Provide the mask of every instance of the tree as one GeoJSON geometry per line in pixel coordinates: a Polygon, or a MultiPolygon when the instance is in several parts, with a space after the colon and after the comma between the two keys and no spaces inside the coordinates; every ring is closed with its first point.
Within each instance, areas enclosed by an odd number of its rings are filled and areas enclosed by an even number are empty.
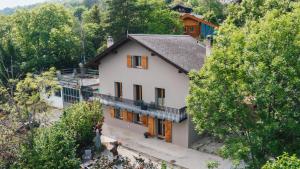
{"type": "Polygon", "coordinates": [[[81,155],[75,152],[80,152],[81,148],[86,145],[90,146],[95,135],[94,128],[98,122],[100,128],[103,121],[103,116],[100,103],[95,101],[96,102],[82,102],[74,104],[64,110],[64,113],[62,118],[52,126],[37,129],[33,137],[29,137],[28,142],[23,143],[19,158],[16,162],[14,168],[56,168],[67,169],[80,168],[80,161],[77,157],[81,155]]]}
{"type": "Polygon", "coordinates": [[[137,6],[136,5],[137,0],[109,0],[107,1],[108,5],[108,19],[107,21],[109,25],[108,26],[109,34],[114,38],[112,39],[117,40],[125,36],[127,32],[131,32],[134,30],[134,26],[135,26],[134,22],[137,18],[136,14],[138,10],[137,6]]]}
{"type": "Polygon", "coordinates": [[[9,79],[8,87],[0,83],[0,129],[1,133],[0,140],[0,168],[9,168],[12,163],[15,162],[19,154],[20,149],[20,145],[26,142],[33,143],[28,140],[32,140],[34,136],[34,125],[37,120],[37,115],[46,113],[49,107],[44,100],[44,96],[49,95],[57,89],[58,89],[57,82],[55,78],[55,69],[49,69],[51,70],[40,75],[27,74],[24,80],[17,80],[9,79]]]}
{"type": "Polygon", "coordinates": [[[199,1],[191,1],[191,3],[195,5],[194,8],[194,12],[199,14],[203,15],[205,20],[209,21],[216,24],[221,24],[222,22],[225,18],[224,9],[225,9],[225,5],[223,4],[218,0],[201,0],[199,1]]]}
{"type": "Polygon", "coordinates": [[[294,5],[293,4],[298,1],[284,0],[279,0],[281,1],[275,0],[243,0],[242,2],[238,3],[231,3],[226,9],[227,16],[228,14],[227,20],[229,20],[233,22],[236,26],[241,26],[245,25],[247,20],[257,20],[261,18],[269,11],[273,9],[276,9],[283,13],[284,13],[288,12],[292,10],[294,5]]]}
{"type": "Polygon", "coordinates": [[[269,161],[261,168],[264,169],[296,169],[300,168],[300,159],[295,156],[297,155],[290,156],[286,153],[284,153],[284,154],[278,157],[277,157],[275,161],[269,161]]]}
{"type": "Polygon", "coordinates": [[[96,125],[98,122],[102,122],[103,118],[101,104],[97,102],[88,103],[84,102],[79,102],[81,103],[74,104],[68,108],[64,110],[64,114],[61,120],[69,129],[67,130],[71,130],[74,131],[76,138],[77,143],[81,146],[87,145],[92,143],[95,134],[93,130],[93,129],[96,125]]]}
{"type": "Polygon", "coordinates": [[[104,46],[106,47],[106,39],[105,24],[103,20],[102,22],[103,15],[100,10],[100,8],[98,5],[94,5],[90,10],[84,13],[84,30],[87,44],[86,42],[87,49],[86,47],[87,60],[94,57],[95,55],[101,53],[100,49],[104,46]]]}
{"type": "Polygon", "coordinates": [[[128,33],[144,33],[167,34],[182,34],[183,25],[179,20],[179,14],[169,9],[164,2],[155,0],[148,1],[144,0],[108,0],[108,21],[107,19],[108,26],[108,33],[112,36],[115,41],[123,37],[128,33]]]}
{"type": "Polygon", "coordinates": [[[21,62],[21,71],[30,72],[28,71],[38,72],[54,66],[58,68],[66,67],[70,66],[79,61],[78,48],[79,50],[79,38],[74,33],[72,29],[74,25],[72,16],[68,10],[64,9],[62,5],[47,4],[45,5],[39,6],[31,10],[25,10],[16,12],[12,17],[13,25],[12,39],[20,54],[19,58],[21,58],[19,65],[21,62]]]}
{"type": "Polygon", "coordinates": [[[80,169],[80,160],[76,156],[76,147],[77,149],[76,141],[74,138],[74,133],[66,126],[62,123],[58,123],[48,128],[42,128],[38,129],[34,137],[30,142],[32,142],[32,146],[29,144],[23,144],[20,158],[16,164],[15,164],[14,168],[46,168],[69,169],[80,169]]]}
{"type": "Polygon", "coordinates": [[[300,73],[299,59],[300,51],[299,45],[300,21],[300,9],[298,5],[290,12],[282,14],[280,10],[274,10],[267,12],[266,16],[256,21],[249,22],[245,27],[239,28],[228,22],[221,28],[216,40],[212,55],[208,58],[203,68],[198,72],[192,72],[190,75],[191,81],[190,90],[188,98],[188,110],[191,114],[196,127],[199,132],[208,132],[224,140],[225,144],[222,150],[222,155],[233,160],[237,163],[244,160],[249,166],[249,168],[259,168],[270,158],[279,156],[284,152],[300,155],[300,127],[299,123],[300,73]]]}

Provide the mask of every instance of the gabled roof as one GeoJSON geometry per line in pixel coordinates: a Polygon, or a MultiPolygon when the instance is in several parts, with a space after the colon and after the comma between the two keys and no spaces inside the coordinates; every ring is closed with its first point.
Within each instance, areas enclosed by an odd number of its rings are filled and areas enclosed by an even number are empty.
{"type": "Polygon", "coordinates": [[[188,13],[181,15],[181,19],[184,19],[189,18],[205,24],[217,29],[218,29],[219,26],[216,25],[203,19],[203,16],[195,14],[191,14],[188,13]]]}
{"type": "Polygon", "coordinates": [[[204,58],[206,57],[206,47],[198,43],[195,39],[188,35],[164,35],[142,34],[129,34],[127,37],[119,41],[112,46],[107,49],[87,64],[90,65],[95,65],[99,64],[100,60],[111,52],[115,50],[120,46],[125,43],[129,41],[134,41],[146,48],[156,55],[185,73],[188,73],[191,69],[199,70],[202,66],[204,62],[204,58]]]}

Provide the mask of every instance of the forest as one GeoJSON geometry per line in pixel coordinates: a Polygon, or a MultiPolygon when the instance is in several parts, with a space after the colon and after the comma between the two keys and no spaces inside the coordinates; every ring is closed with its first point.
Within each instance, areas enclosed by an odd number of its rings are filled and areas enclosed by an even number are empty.
{"type": "Polygon", "coordinates": [[[169,34],[183,34],[183,26],[179,18],[180,14],[169,9],[179,3],[193,8],[194,12],[202,16],[207,20],[221,26],[214,37],[214,43],[212,52],[201,70],[195,70],[189,73],[190,83],[189,94],[187,98],[187,109],[198,132],[202,134],[206,133],[221,140],[224,144],[219,154],[223,157],[232,161],[236,167],[243,163],[245,168],[256,169],[295,169],[300,168],[300,87],[300,0],[241,0],[224,3],[216,0],[85,0],[80,2],[69,0],[35,5],[15,10],[10,15],[0,15],[0,107],[1,113],[6,112],[10,124],[0,123],[3,134],[0,141],[0,164],[9,168],[38,168],[46,164],[54,168],[59,164],[61,169],[69,166],[79,169],[78,150],[89,131],[85,133],[81,132],[86,126],[91,127],[94,122],[93,116],[98,115],[100,121],[103,115],[94,109],[101,109],[101,105],[96,104],[92,106],[82,103],[66,110],[70,115],[64,115],[60,122],[49,129],[40,129],[34,130],[26,137],[19,137],[13,125],[18,122],[32,122],[34,117],[31,113],[47,112],[46,108],[40,96],[40,92],[47,86],[55,90],[58,84],[55,80],[55,71],[59,69],[77,67],[80,62],[84,64],[107,48],[106,39],[111,35],[115,42],[130,33],[169,34]],[[68,157],[60,161],[65,154],[55,152],[62,149],[67,151],[68,157]],[[87,114],[77,111],[82,107],[86,108],[87,114]],[[76,121],[77,116],[83,117],[83,121],[76,121]]]}
{"type": "Polygon", "coordinates": [[[129,33],[173,34],[183,34],[183,26],[180,20],[177,12],[170,10],[173,5],[179,3],[183,3],[189,6],[195,7],[196,11],[209,15],[208,18],[218,17],[222,18],[223,5],[217,1],[210,6],[216,7],[209,10],[200,8],[211,2],[206,0],[198,1],[177,2],[156,0],[110,0],[104,1],[90,0],[86,0],[82,2],[76,1],[62,1],[35,5],[25,8],[18,9],[10,15],[0,15],[0,49],[1,67],[0,65],[1,78],[4,82],[8,79],[22,77],[28,72],[34,72],[38,73],[51,67],[56,67],[56,69],[77,67],[78,63],[85,63],[90,59],[94,57],[106,48],[106,40],[108,36],[112,36],[115,42],[129,33]]]}

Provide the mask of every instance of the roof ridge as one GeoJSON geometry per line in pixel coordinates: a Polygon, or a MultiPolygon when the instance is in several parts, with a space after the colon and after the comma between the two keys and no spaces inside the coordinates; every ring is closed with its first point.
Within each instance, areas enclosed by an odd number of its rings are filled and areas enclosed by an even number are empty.
{"type": "Polygon", "coordinates": [[[127,34],[130,36],[168,36],[181,37],[181,36],[184,37],[190,37],[190,35],[181,35],[167,34],[127,34]]]}

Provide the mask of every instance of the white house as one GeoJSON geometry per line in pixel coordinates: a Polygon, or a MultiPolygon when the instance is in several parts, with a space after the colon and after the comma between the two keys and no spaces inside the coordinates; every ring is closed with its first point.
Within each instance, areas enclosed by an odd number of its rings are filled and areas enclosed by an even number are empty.
{"type": "Polygon", "coordinates": [[[125,128],[137,133],[159,138],[172,143],[183,146],[188,147],[198,138],[189,116],[186,112],[186,98],[189,88],[189,80],[188,73],[192,70],[199,70],[203,65],[206,54],[206,48],[189,35],[159,35],[129,34],[127,37],[115,43],[91,61],[88,65],[98,67],[99,73],[100,91],[93,97],[98,97],[104,106],[105,122],[111,125],[125,128]]]}

